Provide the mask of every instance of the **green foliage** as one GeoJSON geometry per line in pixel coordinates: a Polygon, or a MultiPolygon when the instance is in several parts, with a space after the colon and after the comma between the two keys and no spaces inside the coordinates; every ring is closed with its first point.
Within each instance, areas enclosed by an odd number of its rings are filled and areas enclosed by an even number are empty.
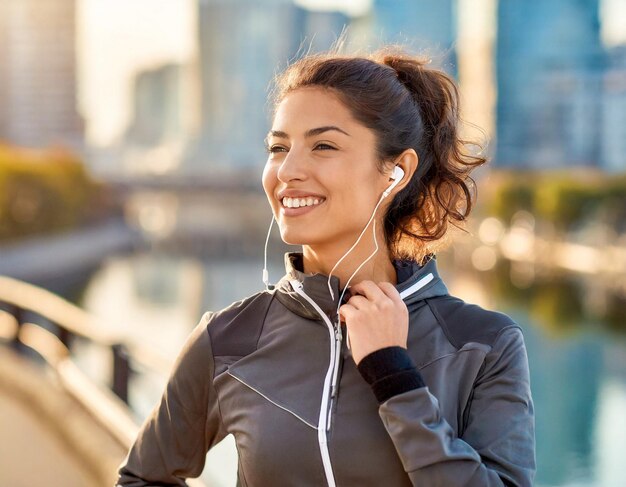
{"type": "Polygon", "coordinates": [[[551,179],[544,182],[536,188],[534,196],[534,208],[536,216],[555,223],[557,227],[565,230],[574,226],[585,219],[590,218],[602,203],[604,193],[597,183],[565,178],[551,179]]]}
{"type": "Polygon", "coordinates": [[[532,289],[532,298],[529,304],[530,315],[537,321],[542,323],[545,329],[550,331],[551,335],[555,337],[575,330],[580,323],[584,315],[583,303],[579,288],[571,280],[557,277],[550,280],[546,280],[535,283],[532,289]]]}
{"type": "Polygon", "coordinates": [[[506,222],[510,221],[513,215],[520,210],[533,211],[534,190],[533,177],[529,174],[519,174],[501,175],[492,183],[490,190],[490,197],[487,202],[487,210],[489,214],[497,217],[506,222]]]}
{"type": "Polygon", "coordinates": [[[604,201],[607,220],[613,222],[617,231],[622,232],[626,232],[626,173],[610,180],[606,186],[605,191],[605,201],[604,201]]]}
{"type": "Polygon", "coordinates": [[[522,310],[529,315],[549,337],[558,338],[583,332],[589,324],[599,324],[610,332],[626,334],[626,296],[617,291],[606,290],[606,307],[590,306],[582,280],[570,274],[553,269],[544,269],[522,288],[518,287],[513,283],[512,270],[515,263],[501,258],[492,272],[483,274],[484,282],[497,301],[522,310]]]}
{"type": "Polygon", "coordinates": [[[88,175],[81,161],[69,152],[59,149],[50,149],[39,151],[0,146],[0,241],[7,241],[33,235],[51,233],[74,227],[86,221],[92,213],[94,203],[98,200],[101,188],[88,175]]]}
{"type": "Polygon", "coordinates": [[[623,226],[626,219],[626,175],[614,176],[591,172],[561,171],[525,172],[506,171],[497,173],[491,180],[486,200],[482,202],[487,214],[495,216],[508,223],[514,214],[520,210],[528,211],[540,219],[552,223],[557,230],[568,231],[592,218],[600,218],[610,226],[623,226]]]}

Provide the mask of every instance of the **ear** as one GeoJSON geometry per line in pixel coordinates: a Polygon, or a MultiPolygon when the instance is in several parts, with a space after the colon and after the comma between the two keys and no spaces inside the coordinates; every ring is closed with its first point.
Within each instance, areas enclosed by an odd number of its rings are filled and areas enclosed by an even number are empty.
{"type": "Polygon", "coordinates": [[[392,193],[394,194],[402,190],[411,180],[418,166],[418,157],[414,149],[411,148],[407,149],[399,156],[394,161],[394,166],[399,166],[404,172],[404,176],[401,182],[393,189],[392,193]]]}

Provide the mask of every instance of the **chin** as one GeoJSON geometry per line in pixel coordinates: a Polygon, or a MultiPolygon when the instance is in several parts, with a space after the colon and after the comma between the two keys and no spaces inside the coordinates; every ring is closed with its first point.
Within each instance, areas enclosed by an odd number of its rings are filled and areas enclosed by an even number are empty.
{"type": "Polygon", "coordinates": [[[309,245],[315,243],[316,239],[316,235],[310,231],[305,231],[293,229],[286,228],[281,230],[281,238],[283,242],[289,245],[309,245]]]}
{"type": "Polygon", "coordinates": [[[308,239],[303,236],[298,234],[300,232],[292,232],[286,231],[281,233],[281,238],[284,243],[290,245],[304,245],[308,243],[308,239]]]}

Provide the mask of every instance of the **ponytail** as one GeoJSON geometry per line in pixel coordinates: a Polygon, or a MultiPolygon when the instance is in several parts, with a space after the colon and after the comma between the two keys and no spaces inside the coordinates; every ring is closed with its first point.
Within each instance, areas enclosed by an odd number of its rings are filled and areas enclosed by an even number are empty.
{"type": "Polygon", "coordinates": [[[419,164],[413,179],[416,184],[400,193],[389,209],[386,220],[389,225],[399,229],[393,242],[397,247],[407,237],[427,242],[439,241],[448,231],[448,222],[458,227],[464,222],[471,211],[475,194],[475,184],[469,173],[476,167],[486,162],[485,158],[470,154],[467,148],[469,143],[460,139],[459,132],[460,121],[458,89],[453,79],[443,71],[427,67],[427,60],[402,54],[381,54],[378,61],[394,70],[398,80],[408,91],[419,112],[424,127],[421,144],[418,151],[419,164]]]}
{"type": "Polygon", "coordinates": [[[443,71],[428,67],[426,59],[411,56],[390,46],[367,57],[345,57],[330,53],[313,55],[299,60],[278,77],[274,106],[288,93],[300,87],[316,85],[332,88],[356,119],[375,132],[380,170],[410,147],[418,154],[418,166],[411,180],[394,198],[387,210],[384,220],[385,237],[393,257],[421,259],[440,248],[451,224],[460,228],[471,211],[475,194],[475,185],[469,174],[474,168],[486,163],[486,158],[471,154],[468,147],[471,143],[460,139],[459,94],[453,79],[443,71]]]}

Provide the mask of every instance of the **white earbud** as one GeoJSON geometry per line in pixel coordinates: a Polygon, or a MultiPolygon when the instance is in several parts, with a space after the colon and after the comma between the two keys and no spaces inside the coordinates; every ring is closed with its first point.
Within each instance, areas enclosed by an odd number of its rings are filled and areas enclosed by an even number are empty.
{"type": "Polygon", "coordinates": [[[390,177],[393,181],[389,187],[383,192],[383,198],[388,196],[395,187],[400,183],[403,178],[405,173],[401,167],[396,165],[393,170],[392,174],[390,177]]]}

